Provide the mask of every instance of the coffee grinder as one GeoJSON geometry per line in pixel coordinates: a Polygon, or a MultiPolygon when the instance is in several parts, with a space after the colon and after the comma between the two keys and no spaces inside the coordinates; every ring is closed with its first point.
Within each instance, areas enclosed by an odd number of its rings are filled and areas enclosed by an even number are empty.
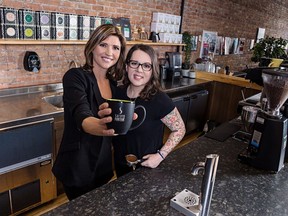
{"type": "Polygon", "coordinates": [[[267,69],[262,71],[263,84],[262,97],[262,101],[267,101],[267,105],[266,107],[262,105],[260,110],[258,112],[255,120],[252,135],[248,147],[245,151],[238,155],[238,159],[242,162],[246,163],[257,168],[277,172],[283,168],[286,149],[287,133],[287,118],[280,113],[280,109],[288,97],[288,71],[279,69],[267,69]]]}
{"type": "Polygon", "coordinates": [[[182,67],[182,56],[180,52],[166,52],[165,55],[165,57],[167,61],[169,66],[168,67],[166,71],[167,71],[167,80],[172,81],[173,81],[176,79],[180,79],[181,75],[182,67]]]}

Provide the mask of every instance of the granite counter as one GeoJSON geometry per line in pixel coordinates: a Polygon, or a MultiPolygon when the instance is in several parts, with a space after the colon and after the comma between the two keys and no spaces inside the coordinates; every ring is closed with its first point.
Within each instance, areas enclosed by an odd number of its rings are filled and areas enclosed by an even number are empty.
{"type": "Polygon", "coordinates": [[[172,215],[182,215],[179,212],[170,206],[170,199],[174,197],[177,192],[187,189],[199,195],[202,179],[202,175],[192,176],[191,169],[194,163],[205,160],[206,155],[214,153],[219,155],[219,162],[210,209],[210,215],[225,215],[229,216],[252,215],[282,215],[288,215],[288,166],[284,167],[281,171],[276,174],[254,168],[245,164],[240,163],[237,159],[238,154],[248,145],[230,137],[222,143],[210,138],[203,136],[196,140],[174,151],[155,169],[140,168],[105,185],[57,208],[47,213],[46,215],[90,215],[159,215],[163,216],[172,215]]]}

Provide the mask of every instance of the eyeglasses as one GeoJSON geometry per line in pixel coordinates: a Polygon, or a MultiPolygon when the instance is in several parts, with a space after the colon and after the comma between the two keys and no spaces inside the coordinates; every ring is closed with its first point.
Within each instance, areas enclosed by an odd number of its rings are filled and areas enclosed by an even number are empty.
{"type": "Polygon", "coordinates": [[[134,69],[138,69],[140,65],[142,69],[144,71],[150,71],[152,68],[152,64],[148,63],[142,63],[142,64],[137,61],[134,61],[132,60],[128,62],[129,67],[133,68],[134,69]]]}

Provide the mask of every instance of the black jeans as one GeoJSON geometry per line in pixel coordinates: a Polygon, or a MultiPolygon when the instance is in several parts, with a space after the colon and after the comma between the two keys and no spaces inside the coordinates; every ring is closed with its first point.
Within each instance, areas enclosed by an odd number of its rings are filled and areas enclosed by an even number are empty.
{"type": "Polygon", "coordinates": [[[71,187],[65,186],[63,183],[64,190],[69,200],[70,201],[90,191],[107,183],[110,180],[104,179],[106,180],[99,180],[96,182],[91,183],[91,184],[79,187],[71,187]]]}
{"type": "MultiPolygon", "coordinates": [[[[128,166],[127,164],[121,164],[115,163],[115,169],[117,177],[118,178],[128,173],[133,171],[133,168],[128,166]]],[[[137,163],[136,169],[139,165],[137,163]]]]}

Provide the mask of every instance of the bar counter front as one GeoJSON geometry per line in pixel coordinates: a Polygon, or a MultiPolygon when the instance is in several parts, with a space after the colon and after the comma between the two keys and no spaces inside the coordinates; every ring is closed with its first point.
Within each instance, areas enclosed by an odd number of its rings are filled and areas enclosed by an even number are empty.
{"type": "Polygon", "coordinates": [[[222,142],[207,137],[203,136],[174,151],[155,169],[144,168],[142,167],[103,186],[94,190],[47,213],[44,215],[105,215],[109,216],[132,215],[146,215],[150,216],[159,215],[182,215],[181,213],[170,206],[170,199],[175,197],[176,193],[186,189],[196,194],[200,194],[203,172],[193,177],[191,171],[194,164],[198,162],[205,162],[206,155],[213,154],[219,154],[219,161],[210,208],[209,215],[217,215],[238,216],[242,215],[265,216],[269,215],[278,216],[288,215],[288,163],[277,173],[260,170],[239,162],[236,157],[248,145],[231,137],[222,142]]]}

